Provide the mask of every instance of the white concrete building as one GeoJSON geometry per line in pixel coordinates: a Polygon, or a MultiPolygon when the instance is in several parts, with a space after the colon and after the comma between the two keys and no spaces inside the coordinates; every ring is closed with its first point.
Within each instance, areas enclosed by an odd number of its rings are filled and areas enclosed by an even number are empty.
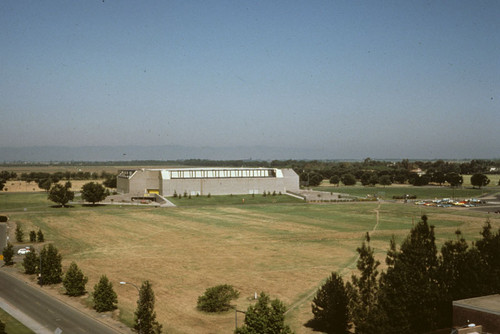
{"type": "Polygon", "coordinates": [[[260,194],[267,192],[285,193],[288,191],[295,192],[299,190],[299,176],[291,169],[263,168],[177,168],[122,170],[117,179],[117,192],[138,196],[155,193],[165,196],[172,196],[176,193],[181,194],[187,193],[193,196],[197,195],[260,194]]]}

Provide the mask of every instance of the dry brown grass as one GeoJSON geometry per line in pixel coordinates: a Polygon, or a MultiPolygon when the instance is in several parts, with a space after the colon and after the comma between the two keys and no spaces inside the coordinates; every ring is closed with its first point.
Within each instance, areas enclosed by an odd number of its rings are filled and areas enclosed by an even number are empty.
{"type": "MultiPolygon", "coordinates": [[[[120,286],[118,281],[128,281],[138,284],[145,280],[151,280],[157,300],[156,310],[160,321],[168,333],[232,333],[234,329],[234,312],[217,315],[206,314],[196,310],[197,298],[209,287],[219,284],[230,284],[240,291],[240,298],[235,302],[240,310],[244,310],[251,304],[254,293],[263,291],[293,307],[287,316],[287,321],[297,333],[314,333],[302,325],[312,318],[310,302],[317,288],[332,271],[340,271],[347,280],[355,266],[356,252],[365,232],[375,227],[377,203],[359,203],[356,207],[366,223],[362,228],[349,226],[350,221],[357,221],[356,216],[340,217],[350,206],[315,206],[305,205],[283,206],[279,212],[269,211],[269,206],[151,209],[110,207],[61,209],[55,209],[43,215],[20,213],[12,217],[27,230],[39,225],[62,252],[65,267],[75,260],[89,278],[88,290],[92,291],[100,276],[105,273],[113,283],[124,318],[131,319],[138,293],[132,286],[120,286]],[[304,219],[297,220],[298,214],[303,214],[304,219]]],[[[411,225],[395,229],[379,229],[372,234],[372,245],[377,249],[377,257],[382,263],[388,246],[387,240],[393,233],[402,239],[411,225]]],[[[452,220],[477,233],[484,222],[484,217],[472,218],[451,211],[442,218],[452,220]]],[[[242,323],[243,317],[240,313],[237,320],[242,323]]],[[[499,227],[499,218],[492,222],[499,227]]]]}

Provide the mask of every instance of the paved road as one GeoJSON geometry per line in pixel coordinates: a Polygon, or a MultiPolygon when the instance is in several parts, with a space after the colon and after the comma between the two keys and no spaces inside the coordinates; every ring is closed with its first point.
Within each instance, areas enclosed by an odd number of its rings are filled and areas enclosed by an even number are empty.
{"type": "Polygon", "coordinates": [[[39,289],[33,287],[13,277],[0,269],[0,293],[1,303],[5,303],[12,309],[24,313],[26,320],[31,323],[31,328],[37,333],[54,333],[57,328],[61,329],[63,334],[70,333],[74,334],[87,333],[112,334],[120,333],[115,330],[93,319],[70,306],[59,301],[51,297],[39,289]]]}

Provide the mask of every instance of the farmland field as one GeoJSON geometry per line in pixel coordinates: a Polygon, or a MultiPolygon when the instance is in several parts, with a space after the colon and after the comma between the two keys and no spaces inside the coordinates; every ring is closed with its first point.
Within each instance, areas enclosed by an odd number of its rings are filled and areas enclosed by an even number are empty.
{"type": "MultiPolygon", "coordinates": [[[[63,267],[67,268],[74,260],[89,278],[87,289],[91,291],[101,275],[105,273],[113,283],[119,299],[120,318],[127,323],[132,323],[137,293],[132,287],[119,285],[118,281],[129,281],[138,284],[144,280],[151,280],[157,300],[156,309],[159,319],[168,333],[231,333],[234,329],[234,312],[215,315],[205,314],[196,310],[196,299],[209,287],[220,284],[230,284],[240,291],[240,298],[234,302],[240,310],[244,310],[251,304],[254,293],[263,291],[283,301],[290,309],[286,319],[296,333],[313,333],[303,325],[312,317],[310,303],[317,288],[332,271],[339,271],[347,280],[355,267],[356,251],[366,231],[370,231],[377,257],[383,262],[390,237],[395,234],[398,244],[422,214],[428,214],[430,224],[435,225],[438,244],[454,236],[455,229],[460,228],[468,241],[478,238],[482,225],[488,217],[496,228],[500,227],[500,216],[459,208],[425,208],[411,204],[368,202],[315,205],[298,202],[272,203],[273,197],[268,195],[268,202],[242,203],[236,196],[217,199],[221,205],[198,204],[183,207],[163,208],[120,206],[98,206],[94,207],[75,205],[70,208],[53,208],[45,193],[0,193],[0,212],[10,215],[10,222],[19,224],[27,234],[30,230],[41,228],[49,242],[53,242],[63,255],[63,267]]],[[[238,314],[238,324],[242,323],[244,315],[238,314]]]]}

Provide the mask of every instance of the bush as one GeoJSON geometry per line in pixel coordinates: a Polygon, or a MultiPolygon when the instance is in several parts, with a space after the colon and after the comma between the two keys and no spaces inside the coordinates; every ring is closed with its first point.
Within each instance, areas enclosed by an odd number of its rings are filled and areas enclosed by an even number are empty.
{"type": "Polygon", "coordinates": [[[36,242],[36,233],[33,229],[29,234],[30,242],[36,242]]]}
{"type": "Polygon", "coordinates": [[[202,311],[209,312],[223,312],[229,310],[231,300],[239,298],[239,292],[230,285],[225,284],[212,287],[207,289],[204,294],[198,298],[197,308],[202,311]]]}
{"type": "Polygon", "coordinates": [[[4,215],[0,215],[0,222],[6,222],[8,221],[8,217],[4,215]]]}

